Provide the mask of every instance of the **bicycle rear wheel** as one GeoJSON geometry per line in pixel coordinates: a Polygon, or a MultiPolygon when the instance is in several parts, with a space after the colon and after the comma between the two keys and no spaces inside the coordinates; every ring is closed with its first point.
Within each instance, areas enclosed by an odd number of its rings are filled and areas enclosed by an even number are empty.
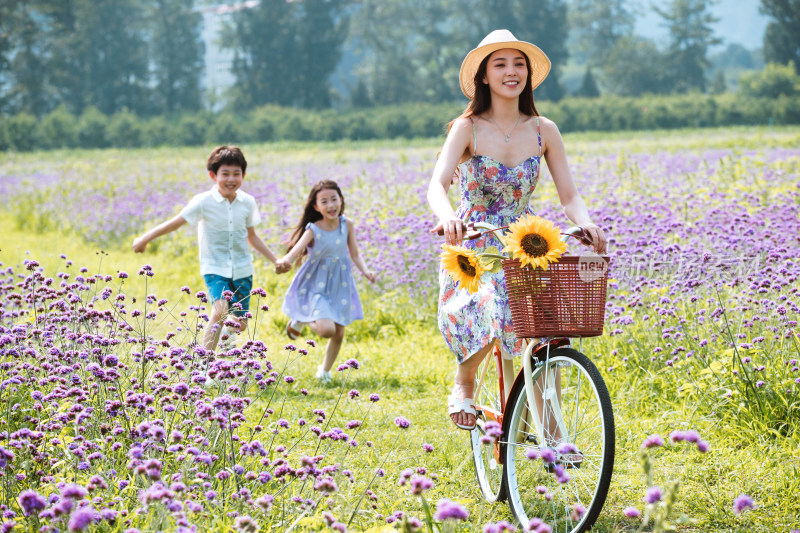
{"type": "Polygon", "coordinates": [[[477,411],[476,426],[470,433],[470,439],[477,480],[485,499],[490,503],[505,499],[505,494],[503,482],[503,466],[501,462],[499,439],[486,434],[486,425],[492,422],[501,423],[503,410],[496,357],[491,353],[484,358],[477,372],[476,388],[480,382],[480,388],[474,398],[477,411]]]}
{"type": "Polygon", "coordinates": [[[535,366],[533,371],[534,395],[540,399],[533,403],[539,414],[538,418],[528,411],[527,393],[522,375],[517,380],[510,395],[504,432],[504,447],[505,488],[512,512],[521,525],[526,526],[534,517],[543,520],[559,533],[577,533],[587,531],[598,517],[606,498],[613,471],[615,436],[612,406],[606,386],[595,365],[584,355],[570,348],[559,348],[550,351],[549,363],[535,366]],[[560,447],[565,451],[567,442],[573,444],[579,453],[556,454],[556,462],[546,462],[539,456],[546,448],[545,455],[560,447]]]}

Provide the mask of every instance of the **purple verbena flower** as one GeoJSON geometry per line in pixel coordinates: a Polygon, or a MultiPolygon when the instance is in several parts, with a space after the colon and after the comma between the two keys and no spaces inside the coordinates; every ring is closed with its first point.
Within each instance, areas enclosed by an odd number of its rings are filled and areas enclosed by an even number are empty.
{"type": "Polygon", "coordinates": [[[81,531],[85,530],[90,524],[99,518],[98,513],[89,506],[80,508],[73,513],[70,518],[68,524],[68,529],[70,532],[81,531]]]}
{"type": "Polygon", "coordinates": [[[632,518],[639,518],[641,515],[641,513],[636,507],[630,506],[623,510],[623,512],[627,517],[632,518]]]}
{"type": "Polygon", "coordinates": [[[645,503],[650,504],[654,504],[662,499],[662,491],[658,486],[654,486],[647,489],[645,493],[644,499],[645,503]]]}
{"type": "Polygon", "coordinates": [[[47,506],[46,500],[33,489],[23,490],[19,495],[18,500],[25,516],[30,516],[37,513],[42,510],[47,506]]]}
{"type": "Polygon", "coordinates": [[[451,520],[466,521],[469,516],[468,510],[460,504],[447,499],[441,499],[437,504],[436,511],[433,518],[438,521],[451,520]]]}
{"type": "Polygon", "coordinates": [[[734,500],[732,508],[735,515],[738,516],[743,512],[748,509],[754,509],[755,505],[753,499],[748,495],[743,493],[737,496],[734,500]]]}
{"type": "Polygon", "coordinates": [[[410,486],[412,494],[417,495],[421,494],[427,490],[433,487],[433,482],[429,479],[427,477],[415,474],[411,477],[410,482],[410,486]]]}
{"type": "Polygon", "coordinates": [[[74,484],[68,484],[62,489],[61,494],[64,498],[79,500],[84,498],[88,495],[88,491],[80,485],[74,484]]]}
{"type": "Polygon", "coordinates": [[[646,437],[642,445],[643,448],[647,448],[660,447],[664,446],[664,441],[662,437],[657,434],[653,434],[646,437]]]}

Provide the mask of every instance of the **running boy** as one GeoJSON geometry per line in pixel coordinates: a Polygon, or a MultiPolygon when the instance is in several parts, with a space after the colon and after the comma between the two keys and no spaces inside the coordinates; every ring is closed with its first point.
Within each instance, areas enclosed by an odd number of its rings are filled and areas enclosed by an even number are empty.
{"type": "Polygon", "coordinates": [[[245,332],[252,282],[253,264],[248,244],[274,264],[278,258],[256,234],[254,228],[261,218],[254,198],[240,189],[245,177],[247,163],[241,150],[234,146],[217,146],[207,160],[207,169],[210,178],[216,185],[208,191],[197,195],[173,218],[157,226],[133,241],[133,250],[138,253],[144,252],[148,243],[158,237],[174,231],[187,223],[198,226],[198,239],[200,267],[212,304],[210,320],[204,331],[203,346],[210,351],[215,349],[222,333],[221,327],[229,312],[228,300],[223,297],[223,291],[233,292],[232,302],[240,305],[234,305],[232,316],[239,332],[245,332]]]}

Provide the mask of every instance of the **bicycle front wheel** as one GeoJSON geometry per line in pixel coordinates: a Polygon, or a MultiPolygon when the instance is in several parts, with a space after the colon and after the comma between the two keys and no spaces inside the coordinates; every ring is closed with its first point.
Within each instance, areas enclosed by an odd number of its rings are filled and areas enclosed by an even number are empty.
{"type": "Polygon", "coordinates": [[[550,350],[549,362],[540,364],[533,369],[534,401],[530,403],[536,413],[529,412],[528,399],[524,379],[517,379],[509,399],[508,419],[504,425],[504,447],[505,486],[511,511],[524,528],[532,519],[538,518],[549,524],[557,533],[577,533],[587,531],[598,517],[606,498],[613,470],[615,436],[612,406],[606,386],[597,368],[586,356],[570,348],[550,350]]]}
{"type": "Polygon", "coordinates": [[[470,433],[470,439],[477,480],[484,497],[489,503],[505,499],[503,480],[503,467],[500,454],[499,437],[487,434],[486,428],[494,422],[499,425],[502,421],[502,402],[497,359],[491,354],[485,357],[476,374],[476,387],[479,383],[480,388],[474,398],[477,411],[476,426],[470,433]]]}

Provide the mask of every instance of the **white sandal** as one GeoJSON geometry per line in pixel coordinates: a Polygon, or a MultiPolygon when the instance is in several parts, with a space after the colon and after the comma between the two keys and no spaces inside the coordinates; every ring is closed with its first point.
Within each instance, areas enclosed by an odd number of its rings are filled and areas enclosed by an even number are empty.
{"type": "MultiPolygon", "coordinates": [[[[448,415],[456,414],[462,412],[469,415],[477,416],[473,398],[461,398],[452,394],[448,398],[448,415]]],[[[471,430],[475,428],[475,424],[469,426],[457,423],[451,416],[451,420],[458,428],[466,430],[471,430]]]]}

